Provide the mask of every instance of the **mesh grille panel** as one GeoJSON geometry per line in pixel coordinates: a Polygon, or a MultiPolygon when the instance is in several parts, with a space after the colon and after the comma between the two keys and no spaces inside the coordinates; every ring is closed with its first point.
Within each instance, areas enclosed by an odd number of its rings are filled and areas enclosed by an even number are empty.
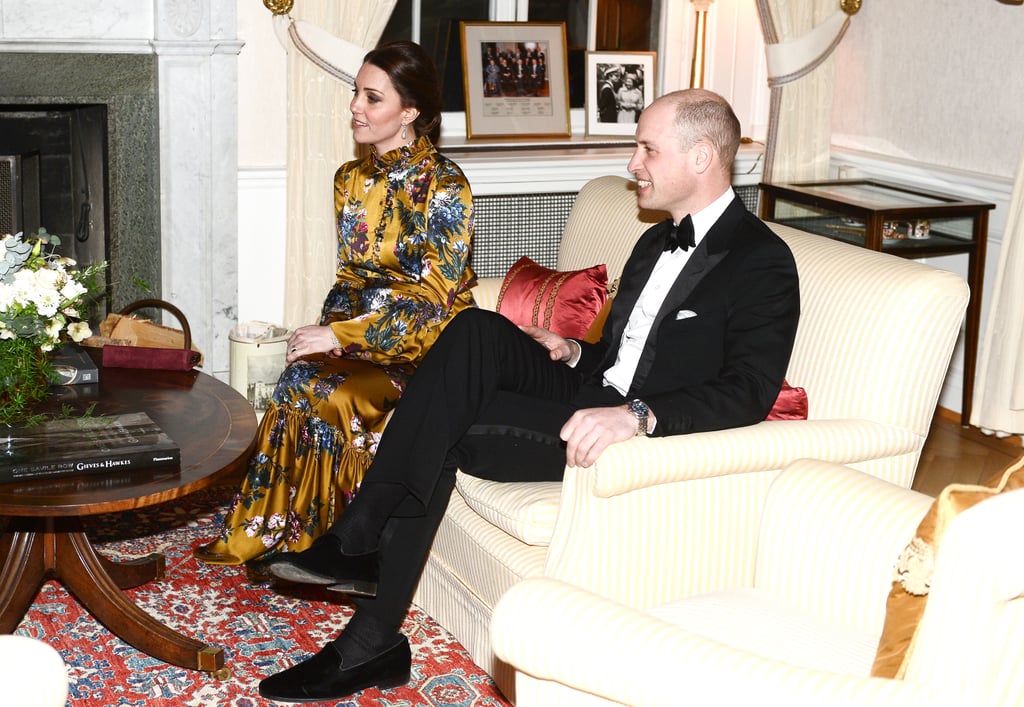
{"type": "Polygon", "coordinates": [[[0,157],[0,235],[15,233],[18,225],[15,204],[15,157],[0,157]]]}
{"type": "Polygon", "coordinates": [[[476,220],[471,264],[478,277],[503,277],[514,263],[522,256],[527,256],[539,264],[551,268],[555,267],[560,239],[567,218],[575,199],[575,193],[547,193],[515,195],[488,195],[474,197],[476,220]]]}
{"type": "Polygon", "coordinates": [[[758,212],[758,205],[759,189],[757,185],[746,185],[742,186],[735,186],[733,187],[736,194],[750,212],[756,215],[758,212]]]}
{"type": "MultiPolygon", "coordinates": [[[[549,268],[555,268],[562,231],[576,197],[575,193],[543,193],[545,194],[489,195],[475,197],[476,224],[471,264],[478,277],[503,277],[521,256],[527,256],[539,264],[549,268]]],[[[756,213],[759,191],[756,185],[734,186],[735,193],[752,213],[756,213]]]]}

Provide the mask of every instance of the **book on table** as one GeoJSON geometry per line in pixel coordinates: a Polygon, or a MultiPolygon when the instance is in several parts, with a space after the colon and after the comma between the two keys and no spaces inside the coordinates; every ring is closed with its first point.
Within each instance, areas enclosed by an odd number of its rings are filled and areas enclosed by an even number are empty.
{"type": "Polygon", "coordinates": [[[180,448],[145,412],[127,413],[54,419],[30,426],[8,428],[0,433],[0,483],[60,476],[106,474],[180,466],[180,448]]]}

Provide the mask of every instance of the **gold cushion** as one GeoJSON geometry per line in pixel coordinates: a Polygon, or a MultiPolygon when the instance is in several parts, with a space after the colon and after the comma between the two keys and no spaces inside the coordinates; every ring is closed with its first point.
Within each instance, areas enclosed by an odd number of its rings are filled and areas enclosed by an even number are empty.
{"type": "Polygon", "coordinates": [[[885,621],[871,673],[872,677],[899,678],[904,676],[912,654],[917,627],[925,609],[934,561],[943,536],[951,521],[961,512],[992,496],[1024,486],[1024,456],[982,485],[952,484],[942,490],[918,527],[916,535],[900,556],[896,568],[896,576],[887,600],[885,621]]]}

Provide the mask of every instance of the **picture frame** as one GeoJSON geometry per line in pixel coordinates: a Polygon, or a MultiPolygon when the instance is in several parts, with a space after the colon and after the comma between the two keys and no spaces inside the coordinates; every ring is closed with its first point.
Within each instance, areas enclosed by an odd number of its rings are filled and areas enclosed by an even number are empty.
{"type": "Polygon", "coordinates": [[[587,135],[603,135],[634,136],[639,112],[655,99],[656,69],[656,52],[616,52],[588,51],[586,58],[586,89],[585,110],[587,135]]]}
{"type": "Polygon", "coordinates": [[[466,100],[466,131],[468,139],[483,137],[569,137],[571,133],[565,24],[534,22],[479,22],[461,21],[464,84],[466,100]]]}

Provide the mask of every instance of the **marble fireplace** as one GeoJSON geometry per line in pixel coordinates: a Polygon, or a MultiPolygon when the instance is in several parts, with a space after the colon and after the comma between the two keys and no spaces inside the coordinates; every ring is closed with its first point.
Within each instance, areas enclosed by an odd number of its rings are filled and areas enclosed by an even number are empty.
{"type": "Polygon", "coordinates": [[[236,0],[0,0],[0,111],[51,111],[86,106],[103,106],[106,114],[105,221],[106,259],[110,262],[111,310],[142,297],[157,297],[176,304],[188,317],[194,341],[205,354],[204,371],[226,379],[229,364],[228,333],[237,320],[237,56],[243,44],[236,39],[236,0]]]}

